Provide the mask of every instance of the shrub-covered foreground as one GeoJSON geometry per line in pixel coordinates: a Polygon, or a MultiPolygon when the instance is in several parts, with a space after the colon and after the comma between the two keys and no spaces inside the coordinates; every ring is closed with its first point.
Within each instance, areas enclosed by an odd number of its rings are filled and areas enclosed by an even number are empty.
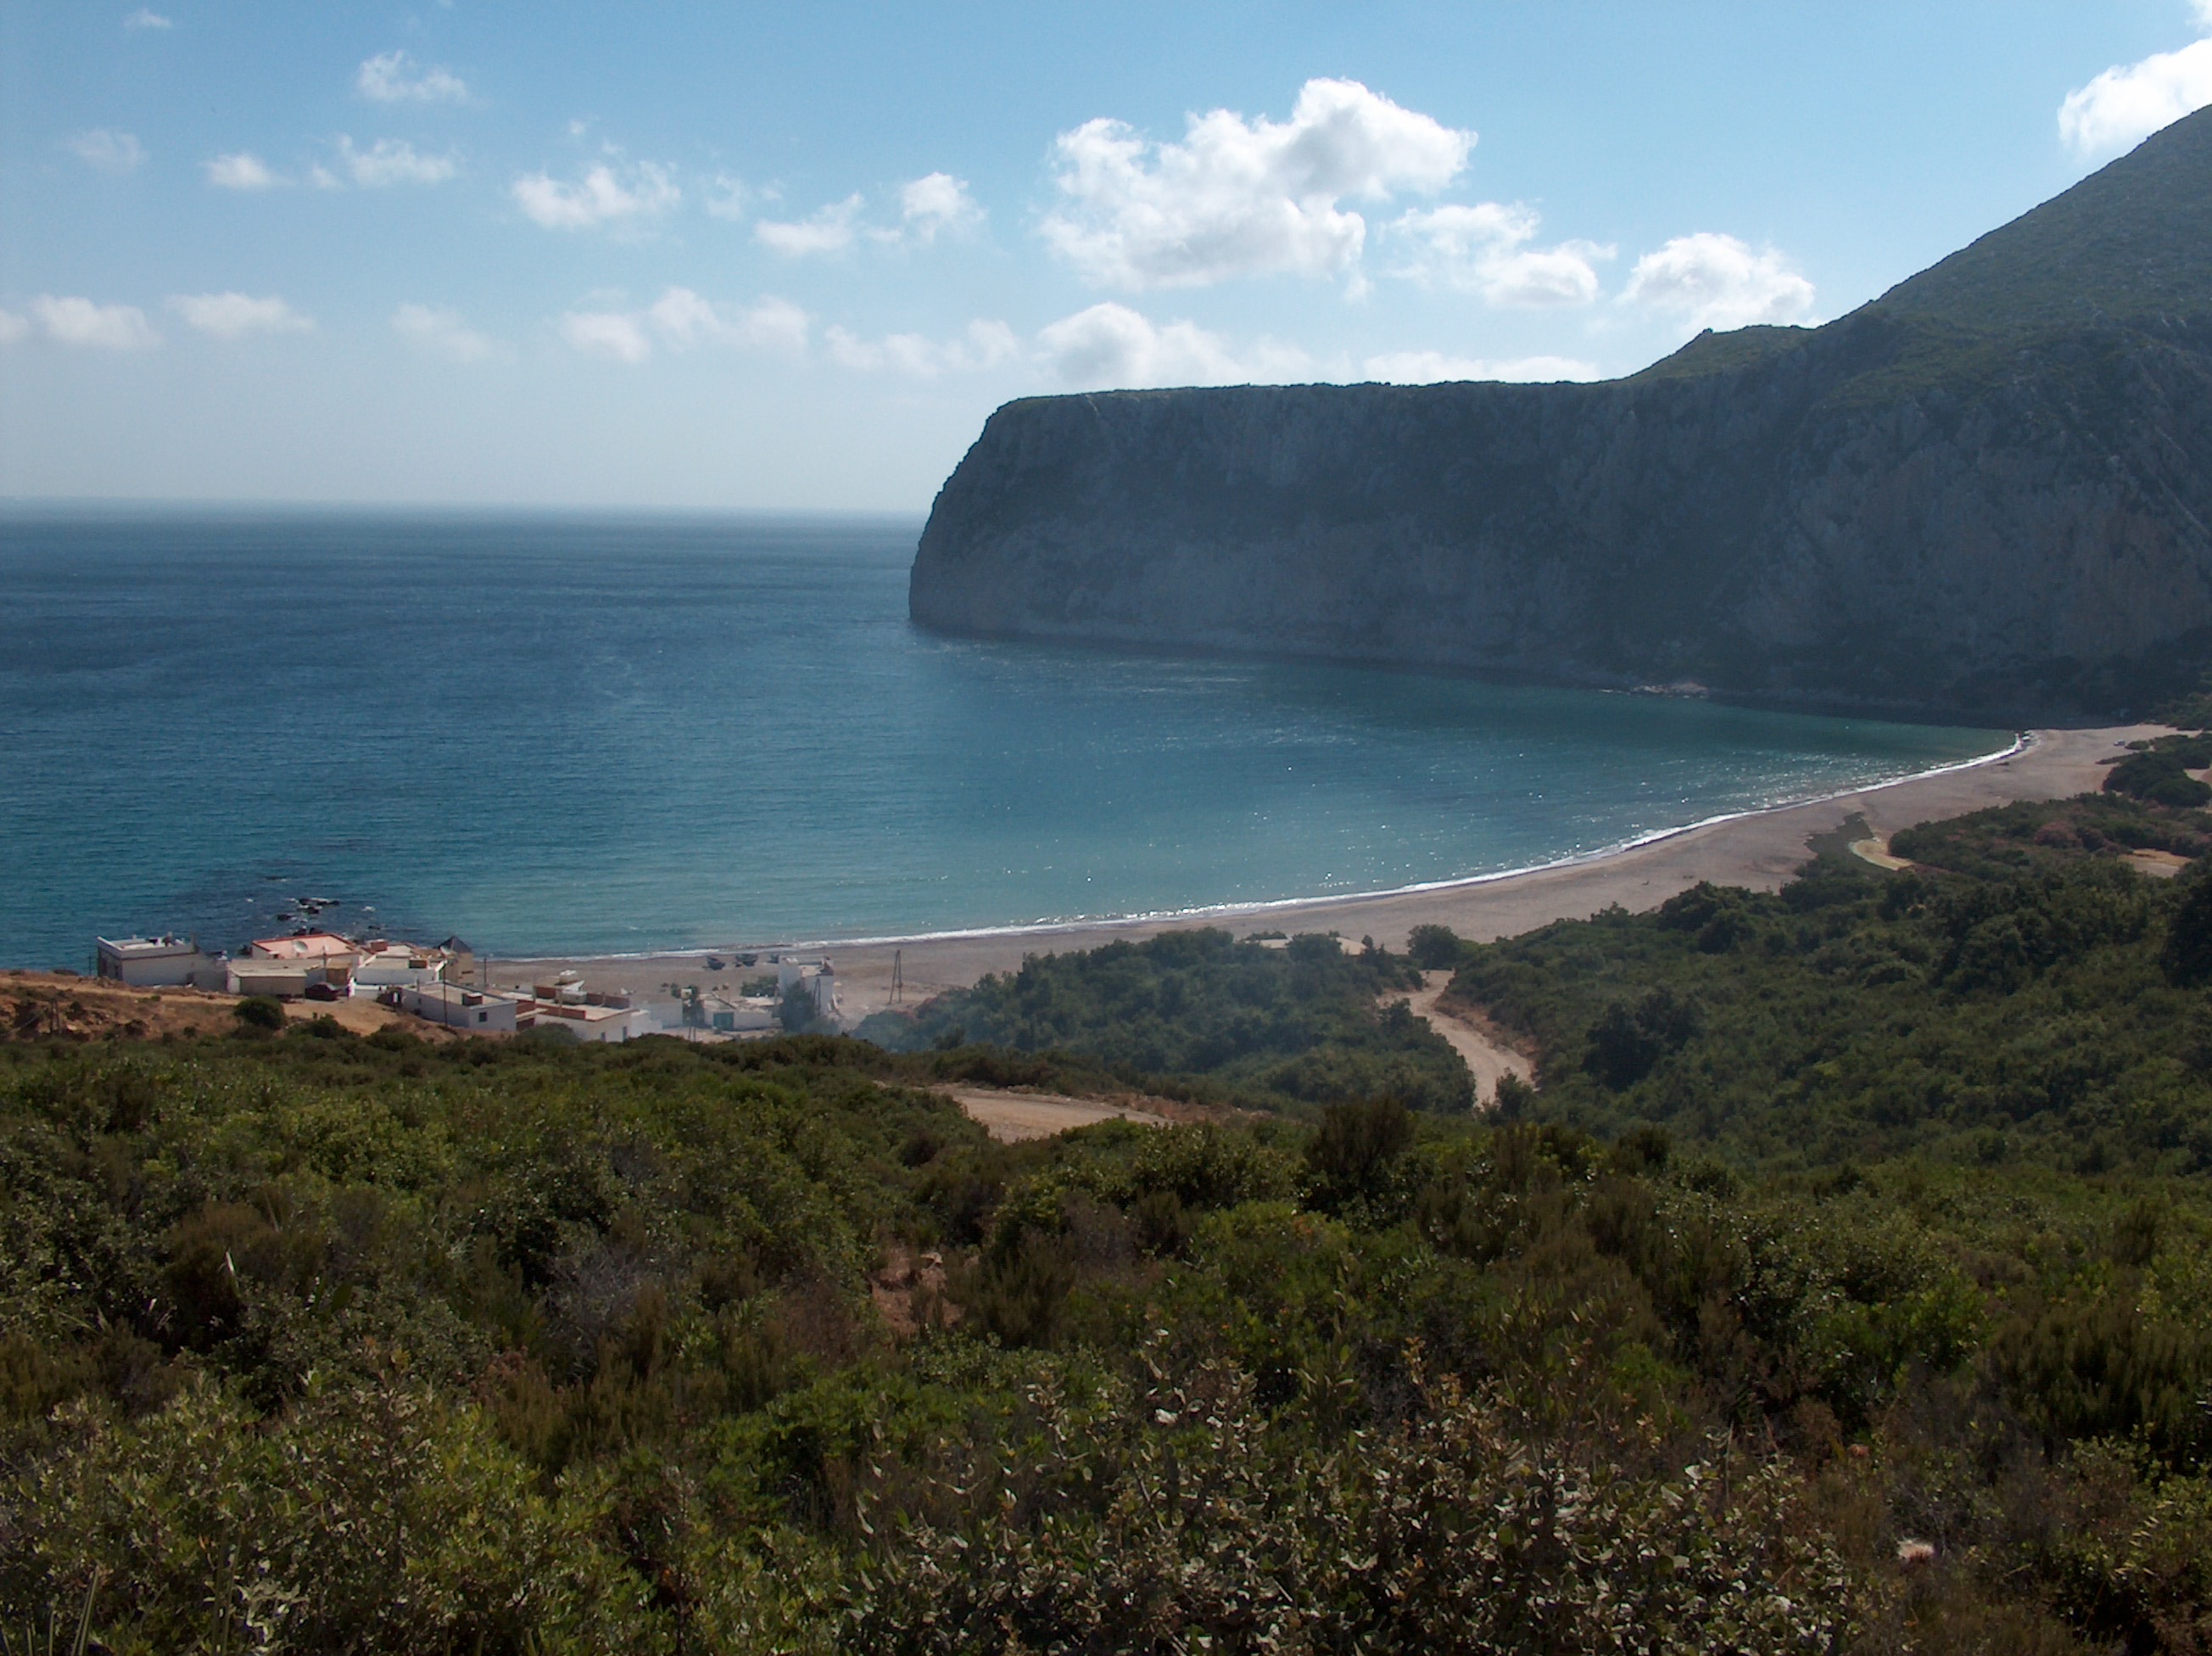
{"type": "Polygon", "coordinates": [[[2199,1179],[1904,1161],[1760,1175],[1632,1131],[1609,1144],[1559,1127],[1413,1117],[1386,1100],[1243,1126],[1101,1127],[1036,1145],[996,1147],[921,1083],[979,1068],[1048,1084],[1051,1067],[973,1053],[902,1057],[813,1037],[746,1048],[560,1048],[351,1038],[331,1027],[171,1044],[0,1049],[0,1629],[116,1651],[1792,1650],[2202,1648],[2211,1637],[2212,1212],[2199,1179]]]}

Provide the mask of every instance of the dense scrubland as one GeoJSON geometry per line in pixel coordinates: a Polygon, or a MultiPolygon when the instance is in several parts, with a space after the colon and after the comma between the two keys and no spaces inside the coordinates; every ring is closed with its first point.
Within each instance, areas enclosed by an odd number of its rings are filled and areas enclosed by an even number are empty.
{"type": "Polygon", "coordinates": [[[1900,874],[1826,855],[1778,895],[1696,889],[1647,916],[1614,913],[1479,948],[1429,930],[1407,958],[1304,939],[1277,949],[1207,934],[1042,962],[933,1006],[897,1038],[916,1051],[817,1037],[715,1047],[358,1039],[328,1024],[155,1042],[26,1040],[0,1049],[0,1625],[15,1645],[132,1651],[2179,1650],[2212,1646],[2212,879],[2148,880],[2121,858],[2144,846],[2194,856],[2212,819],[2118,791],[1899,835],[1900,874]],[[1139,1078],[1221,1117],[1158,1130],[1116,1123],[1022,1146],[994,1145],[930,1087],[952,1081],[1098,1092],[1139,1078]],[[1474,1112],[1420,1025],[1377,1008],[1418,965],[1437,967],[1540,1052],[1540,1085],[1474,1112]]]}

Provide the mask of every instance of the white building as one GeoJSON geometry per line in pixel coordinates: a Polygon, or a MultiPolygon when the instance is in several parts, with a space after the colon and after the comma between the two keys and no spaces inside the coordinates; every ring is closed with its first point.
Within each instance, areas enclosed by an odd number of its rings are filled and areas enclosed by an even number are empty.
{"type": "Polygon", "coordinates": [[[514,996],[439,982],[402,984],[388,990],[390,1002],[413,1014],[459,1029],[473,1032],[512,1034],[517,1031],[522,1003],[514,996]]]}
{"type": "Polygon", "coordinates": [[[295,999],[303,996],[310,986],[325,983],[325,968],[319,963],[304,960],[285,961],[245,956],[226,961],[226,988],[230,994],[246,996],[270,996],[281,999],[295,999]]]}
{"type": "Polygon", "coordinates": [[[323,970],[325,981],[341,984],[360,955],[356,944],[331,933],[313,932],[253,940],[247,947],[247,954],[258,959],[307,964],[323,970]]]}
{"type": "Polygon", "coordinates": [[[365,946],[358,959],[352,965],[351,979],[356,988],[374,992],[398,987],[426,987],[440,983],[444,977],[449,958],[441,951],[420,949],[403,943],[374,943],[365,946]]]}
{"type": "Polygon", "coordinates": [[[812,999],[816,1017],[834,1021],[840,1014],[842,1008],[834,968],[828,959],[805,960],[787,956],[778,963],[779,996],[788,997],[795,987],[812,999]]]}
{"type": "Polygon", "coordinates": [[[115,940],[95,938],[97,977],[136,987],[197,987],[218,990],[225,987],[226,972],[223,957],[202,952],[195,941],[167,935],[156,938],[134,937],[115,940]]]}
{"type": "Polygon", "coordinates": [[[658,1026],[648,1011],[628,1005],[583,1004],[532,1000],[520,1002],[518,1010],[518,1027],[526,1028],[565,1027],[577,1040],[593,1043],[620,1043],[656,1032],[658,1026]]]}

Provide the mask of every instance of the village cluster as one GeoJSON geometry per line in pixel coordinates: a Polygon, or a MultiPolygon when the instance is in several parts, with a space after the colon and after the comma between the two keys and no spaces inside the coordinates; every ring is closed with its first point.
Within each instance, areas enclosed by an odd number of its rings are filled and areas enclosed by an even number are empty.
{"type": "Polygon", "coordinates": [[[202,949],[197,940],[168,935],[95,940],[97,976],[134,987],[203,989],[246,996],[325,1002],[365,997],[433,1022],[478,1033],[507,1034],[556,1027],[585,1042],[622,1042],[667,1029],[693,1038],[732,1038],[771,1032],[787,1025],[794,1005],[820,1022],[835,1023],[841,1012],[834,968],[827,959],[772,955],[775,993],[730,995],[673,984],[667,1022],[627,990],[589,989],[574,970],[562,970],[525,988],[495,989],[489,985],[489,965],[456,936],[430,946],[306,929],[253,941],[234,956],[202,949]]]}

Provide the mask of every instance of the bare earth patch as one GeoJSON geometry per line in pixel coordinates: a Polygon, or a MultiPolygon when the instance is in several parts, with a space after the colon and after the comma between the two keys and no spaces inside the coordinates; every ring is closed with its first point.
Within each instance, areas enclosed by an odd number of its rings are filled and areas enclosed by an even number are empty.
{"type": "Polygon", "coordinates": [[[2140,849],[2128,852],[2124,860],[2139,872],[2154,878],[2172,879],[2190,865],[2190,859],[2172,852],[2153,849],[2140,849]]]}
{"type": "Polygon", "coordinates": [[[1447,970],[1425,972],[1423,988],[1405,999],[1411,1012],[1428,1023],[1461,1056],[1474,1079],[1478,1108],[1494,1101],[1498,1079],[1509,1073],[1531,1087],[1534,1086],[1534,1064],[1477,1008],[1465,1002],[1443,1001],[1453,974],[1447,970]]]}
{"type": "Polygon", "coordinates": [[[1128,1104],[1026,1091],[966,1087],[951,1087],[937,1089],[958,1104],[969,1117],[984,1126],[991,1137],[1004,1143],[1029,1141],[1117,1118],[1154,1127],[1170,1125],[1170,1117],[1128,1104]]]}
{"type": "MultiPolygon", "coordinates": [[[[233,1011],[240,996],[183,988],[136,988],[101,979],[30,971],[0,971],[0,1039],[146,1039],[232,1032],[239,1026],[233,1011]]],[[[447,1038],[447,1031],[367,1000],[351,999],[331,1002],[295,1002],[285,1003],[286,1018],[297,1023],[327,1014],[353,1033],[366,1035],[383,1027],[398,1026],[424,1038],[447,1038]]]]}

